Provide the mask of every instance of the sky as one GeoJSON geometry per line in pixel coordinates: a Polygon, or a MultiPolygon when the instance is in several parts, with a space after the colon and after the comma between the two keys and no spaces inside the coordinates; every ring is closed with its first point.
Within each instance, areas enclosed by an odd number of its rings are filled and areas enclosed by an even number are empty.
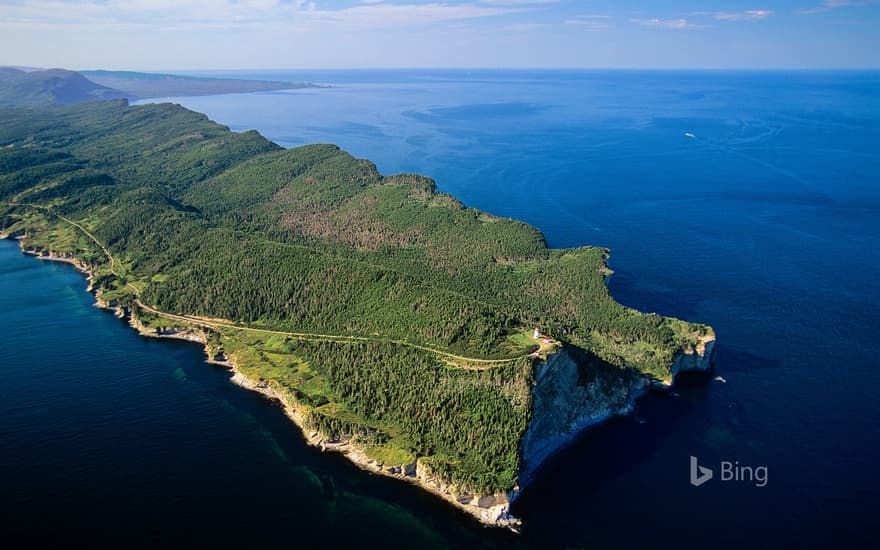
{"type": "Polygon", "coordinates": [[[0,65],[86,69],[181,70],[359,68],[719,68],[880,68],[880,0],[655,0],[46,0],[0,0],[0,65]]]}

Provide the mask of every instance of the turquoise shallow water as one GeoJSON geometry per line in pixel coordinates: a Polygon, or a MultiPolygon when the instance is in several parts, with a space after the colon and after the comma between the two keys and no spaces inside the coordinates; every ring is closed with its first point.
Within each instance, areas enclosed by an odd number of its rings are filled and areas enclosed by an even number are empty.
{"type": "Polygon", "coordinates": [[[143,340],[111,316],[92,308],[80,277],[67,266],[44,265],[20,256],[12,244],[0,247],[0,327],[4,332],[4,382],[0,387],[0,477],[19,528],[41,521],[54,529],[125,526],[128,536],[231,542],[256,540],[280,543],[332,536],[336,542],[391,540],[408,543],[613,547],[787,545],[869,542],[878,482],[869,472],[880,457],[876,317],[880,299],[876,276],[880,269],[880,75],[875,73],[326,71],[240,75],[328,83],[332,88],[227,96],[173,99],[237,130],[254,128],[286,146],[329,141],[376,162],[382,172],[412,171],[427,174],[470,206],[528,221],[543,230],[551,246],[602,245],[612,248],[610,291],[625,305],[712,324],[719,334],[717,372],[727,383],[703,376],[687,377],[672,394],[647,396],[634,414],[587,434],[554,460],[514,509],[525,521],[524,534],[514,539],[473,526],[453,511],[408,487],[359,472],[339,459],[307,448],[276,407],[226,382],[229,374],[205,365],[196,346],[143,340]],[[712,468],[727,460],[770,469],[766,487],[715,479],[696,489],[687,482],[691,454],[712,468]]]}

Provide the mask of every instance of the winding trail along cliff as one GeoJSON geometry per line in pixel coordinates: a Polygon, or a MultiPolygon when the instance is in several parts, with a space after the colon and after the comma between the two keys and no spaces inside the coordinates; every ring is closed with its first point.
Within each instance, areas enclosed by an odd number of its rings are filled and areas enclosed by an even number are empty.
{"type": "MultiPolygon", "coordinates": [[[[126,286],[134,293],[136,304],[145,311],[173,321],[216,329],[225,329],[262,334],[276,335],[311,341],[357,341],[361,342],[382,341],[433,353],[464,368],[478,370],[511,363],[516,358],[494,359],[487,359],[468,357],[454,354],[433,348],[398,339],[349,335],[339,335],[275,330],[253,327],[219,319],[210,319],[203,317],[174,314],[162,311],[143,303],[140,298],[140,289],[127,281],[126,286]]],[[[87,229],[75,221],[43,206],[26,203],[0,203],[9,206],[23,206],[40,210],[61,220],[75,227],[99,247],[108,260],[110,272],[120,281],[126,281],[125,277],[116,268],[118,262],[106,245],[99,240],[87,229]]],[[[58,261],[66,261],[79,266],[82,262],[78,262],[70,254],[60,255],[54,254],[50,251],[44,254],[36,253],[38,257],[58,261]]]]}
{"type": "MultiPolygon", "coordinates": [[[[229,329],[323,341],[344,340],[368,341],[368,338],[286,332],[240,326],[220,321],[166,313],[146,305],[136,298],[136,305],[146,311],[178,323],[179,327],[160,331],[143,326],[134,312],[100,299],[100,289],[93,286],[91,268],[68,253],[60,254],[49,251],[37,251],[26,248],[24,240],[19,240],[22,252],[35,256],[40,260],[61,262],[71,264],[87,277],[89,284],[87,291],[96,293],[96,306],[111,310],[120,318],[128,318],[131,327],[145,337],[183,340],[200,344],[204,347],[209,363],[231,369],[233,373],[232,382],[246,389],[257,392],[279,403],[287,415],[301,430],[306,441],[324,451],[339,452],[359,467],[373,473],[410,482],[432,493],[472,516],[485,525],[515,529],[521,522],[509,514],[509,495],[504,492],[493,494],[477,494],[460,490],[452,484],[444,482],[425,461],[417,460],[408,464],[386,465],[368,457],[361,446],[348,438],[336,439],[306,427],[304,410],[286,394],[269,385],[252,380],[236,367],[234,357],[218,359],[216,352],[208,344],[206,329],[229,329]]],[[[81,224],[55,213],[56,217],[80,230],[101,249],[108,259],[110,271],[120,280],[125,280],[114,267],[116,261],[109,249],[81,224]]],[[[492,364],[506,364],[511,360],[484,360],[461,357],[424,347],[403,342],[394,342],[437,353],[443,357],[478,364],[462,366],[471,369],[491,368],[492,364]]],[[[134,285],[126,283],[139,296],[139,290],[134,285]]],[[[39,205],[25,205],[43,210],[39,205]]],[[[2,238],[9,238],[4,232],[2,238]]]]}
{"type": "MultiPolygon", "coordinates": [[[[323,451],[339,452],[362,469],[412,483],[438,496],[487,525],[516,529],[521,522],[510,514],[510,505],[533,480],[547,459],[570,443],[579,433],[616,415],[629,414],[633,409],[636,401],[650,386],[669,388],[673,380],[653,380],[639,373],[631,372],[621,376],[620,370],[573,346],[565,346],[542,361],[535,361],[532,397],[532,415],[521,443],[521,460],[518,486],[511,491],[492,494],[477,494],[462,490],[438,477],[426,462],[419,460],[406,464],[388,465],[369,458],[362,447],[350,439],[334,439],[306,427],[303,410],[286,394],[267,384],[250,379],[236,367],[234,356],[218,358],[216,351],[209,346],[205,330],[225,328],[276,334],[301,338],[337,339],[346,337],[285,332],[243,327],[207,319],[161,312],[136,300],[137,306],[149,312],[179,323],[177,328],[160,331],[142,326],[135,314],[97,298],[96,306],[114,310],[118,317],[128,316],[130,326],[145,337],[177,339],[203,344],[209,363],[233,370],[232,382],[246,389],[260,393],[281,405],[286,414],[302,431],[307,442],[323,451]]],[[[714,334],[702,337],[696,348],[680,352],[673,363],[672,376],[685,371],[705,371],[711,368],[715,342],[714,334]]],[[[86,275],[90,282],[87,290],[99,293],[100,289],[92,287],[90,268],[71,255],[27,250],[20,240],[23,252],[35,255],[39,259],[69,263],[86,275]]],[[[113,270],[114,259],[108,249],[81,225],[62,216],[57,216],[82,231],[104,251],[113,270]]]]}
{"type": "Polygon", "coordinates": [[[289,406],[312,444],[344,453],[366,469],[419,484],[490,525],[511,525],[507,504],[547,458],[579,430],[630,408],[635,397],[650,385],[669,386],[678,372],[703,368],[710,360],[714,338],[711,327],[629,309],[613,300],[606,285],[608,250],[600,247],[549,248],[541,231],[524,223],[480,212],[437,190],[433,180],[417,175],[381,175],[373,164],[327,144],[285,149],[254,132],[236,134],[201,115],[173,105],[129,106],[117,101],[42,110],[7,110],[0,146],[0,229],[23,237],[20,245],[41,256],[72,262],[88,274],[100,306],[111,308],[146,335],[201,341],[212,360],[237,370],[236,380],[289,406]],[[532,327],[550,334],[565,347],[538,345],[532,327]]]}

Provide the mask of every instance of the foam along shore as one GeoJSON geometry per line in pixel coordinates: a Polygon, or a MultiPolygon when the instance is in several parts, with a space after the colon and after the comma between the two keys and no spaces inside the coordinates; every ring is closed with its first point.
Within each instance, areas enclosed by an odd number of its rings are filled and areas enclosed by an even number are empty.
{"type": "MultiPolygon", "coordinates": [[[[229,369],[232,373],[230,381],[243,388],[260,393],[266,398],[278,402],[288,417],[301,431],[307,443],[324,451],[339,452],[360,468],[373,473],[409,482],[443,499],[488,526],[509,528],[515,532],[522,522],[509,514],[510,501],[506,492],[492,495],[477,495],[469,493],[459,493],[454,486],[444,483],[423,463],[418,460],[410,464],[386,465],[368,457],[363,448],[351,440],[333,440],[316,431],[306,429],[302,410],[280,391],[266,383],[260,383],[248,377],[237,368],[233,357],[216,354],[209,347],[205,331],[199,328],[179,326],[161,330],[144,327],[133,312],[117,304],[100,299],[99,290],[92,283],[92,272],[87,265],[68,254],[58,254],[50,251],[27,248],[20,237],[16,237],[19,241],[21,251],[40,260],[66,263],[72,265],[85,276],[89,284],[86,290],[94,294],[96,307],[113,311],[117,317],[128,320],[128,324],[144,337],[175,339],[201,344],[207,356],[206,363],[229,369]]],[[[11,238],[4,233],[1,238],[11,238]]]]}

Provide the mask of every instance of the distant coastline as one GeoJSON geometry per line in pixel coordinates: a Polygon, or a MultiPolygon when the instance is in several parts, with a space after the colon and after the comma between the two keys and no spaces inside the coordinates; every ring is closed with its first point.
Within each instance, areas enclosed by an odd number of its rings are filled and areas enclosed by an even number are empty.
{"type": "Polygon", "coordinates": [[[245,79],[201,77],[184,75],[119,71],[93,70],[95,71],[81,71],[81,74],[94,83],[123,92],[131,100],[140,100],[167,97],[175,97],[217,95],[298,89],[323,87],[311,83],[245,79]]]}
{"type": "Polygon", "coordinates": [[[179,75],[122,71],[72,71],[64,69],[23,69],[11,67],[0,67],[0,107],[38,107],[58,104],[64,105],[99,100],[123,99],[135,101],[167,97],[179,97],[262,92],[322,87],[311,83],[227,78],[213,78],[179,75]]]}

